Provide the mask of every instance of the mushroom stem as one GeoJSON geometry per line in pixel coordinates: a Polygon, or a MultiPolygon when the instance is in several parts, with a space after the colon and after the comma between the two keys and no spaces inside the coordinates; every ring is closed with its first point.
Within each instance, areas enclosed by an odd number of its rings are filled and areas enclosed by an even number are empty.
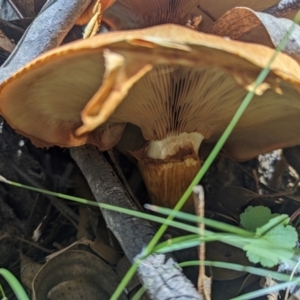
{"type": "MultiPolygon", "coordinates": [[[[161,141],[150,141],[147,147],[143,150],[144,154],[139,160],[138,165],[148,191],[152,203],[156,205],[172,208],[174,207],[184,192],[190,184],[194,177],[201,167],[201,161],[198,155],[198,151],[200,144],[204,137],[198,133],[183,133],[177,136],[173,135],[161,141]]],[[[194,205],[191,198],[186,204],[183,209],[188,212],[194,213],[194,205]]],[[[136,154],[142,154],[139,150],[136,154]]]]}

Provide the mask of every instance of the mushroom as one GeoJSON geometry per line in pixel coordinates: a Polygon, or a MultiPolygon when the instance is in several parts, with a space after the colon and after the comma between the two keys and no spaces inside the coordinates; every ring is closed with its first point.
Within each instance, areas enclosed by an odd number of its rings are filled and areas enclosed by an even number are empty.
{"type": "MultiPolygon", "coordinates": [[[[146,29],[108,33],[60,47],[42,55],[17,72],[0,86],[0,113],[16,131],[28,137],[38,146],[48,147],[54,145],[69,147],[90,143],[95,145],[103,151],[115,146],[121,138],[125,125],[129,123],[139,127],[146,142],[139,150],[133,151],[153,203],[169,207],[173,207],[201,166],[201,160],[198,154],[200,143],[215,144],[248,91],[259,73],[267,64],[274,51],[266,46],[228,40],[220,37],[202,33],[178,25],[161,25],[146,29]]],[[[259,154],[276,149],[300,144],[300,67],[295,60],[284,54],[278,54],[265,81],[260,85],[254,98],[224,147],[229,156],[237,160],[247,160],[259,154]]],[[[184,209],[192,211],[193,204],[189,203],[184,209]]]]}
{"type": "Polygon", "coordinates": [[[278,0],[267,0],[263,1],[251,0],[246,1],[228,0],[213,0],[215,1],[207,0],[150,0],[146,1],[140,0],[116,0],[116,2],[104,13],[103,20],[106,23],[112,28],[116,30],[125,29],[130,29],[145,28],[151,26],[169,23],[181,25],[191,25],[198,29],[199,22],[201,19],[200,30],[204,31],[209,28],[212,24],[216,20],[229,10],[237,6],[246,6],[254,10],[259,11],[263,10],[276,4],[278,4],[278,0]]]}

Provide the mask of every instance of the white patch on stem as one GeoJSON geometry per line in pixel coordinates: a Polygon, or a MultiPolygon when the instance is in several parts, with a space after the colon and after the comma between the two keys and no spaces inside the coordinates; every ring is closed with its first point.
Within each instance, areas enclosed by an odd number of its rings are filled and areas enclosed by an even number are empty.
{"type": "Polygon", "coordinates": [[[155,159],[164,159],[169,156],[175,155],[180,149],[189,148],[193,150],[197,154],[201,143],[205,136],[197,132],[192,133],[182,133],[179,135],[175,135],[169,136],[163,140],[155,141],[150,141],[148,146],[147,153],[147,157],[155,159]]]}

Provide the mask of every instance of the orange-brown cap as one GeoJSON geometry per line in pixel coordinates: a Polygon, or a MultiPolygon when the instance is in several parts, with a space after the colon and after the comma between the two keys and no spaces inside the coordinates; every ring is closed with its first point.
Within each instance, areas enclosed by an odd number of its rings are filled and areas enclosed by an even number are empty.
{"type": "MultiPolygon", "coordinates": [[[[249,89],[251,90],[257,76],[273,54],[273,50],[263,46],[228,40],[223,38],[201,33],[176,25],[162,25],[146,29],[109,33],[63,46],[40,56],[12,76],[0,86],[0,112],[14,129],[31,139],[34,144],[41,146],[49,146],[56,145],[68,147],[91,143],[103,150],[113,147],[119,140],[126,122],[140,127],[145,140],[162,140],[170,136],[186,133],[199,132],[204,138],[204,142],[215,143],[228,124],[249,89]]],[[[296,61],[284,54],[279,54],[272,66],[269,76],[259,88],[252,102],[235,129],[225,147],[231,157],[240,160],[245,160],[267,151],[300,143],[300,68],[296,61]]]]}

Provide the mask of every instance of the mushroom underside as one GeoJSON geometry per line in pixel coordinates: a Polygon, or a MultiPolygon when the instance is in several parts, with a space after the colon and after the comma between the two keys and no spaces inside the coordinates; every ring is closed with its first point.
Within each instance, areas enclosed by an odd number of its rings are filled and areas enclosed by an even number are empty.
{"type": "MultiPolygon", "coordinates": [[[[108,9],[104,12],[103,20],[114,29],[117,30],[144,28],[151,26],[171,23],[185,26],[186,25],[196,23],[196,29],[202,31],[206,31],[213,23],[215,21],[228,11],[238,5],[243,7],[243,3],[239,3],[235,0],[219,1],[216,5],[216,1],[206,0],[150,0],[146,1],[138,0],[118,0],[108,9]],[[201,21],[200,25],[198,24],[200,19],[201,21]]],[[[254,0],[249,1],[244,5],[256,11],[261,11],[274,5],[279,4],[277,0],[260,1],[254,0]]]]}
{"type": "MultiPolygon", "coordinates": [[[[188,133],[197,132],[204,136],[204,143],[215,143],[229,122],[237,108],[248,91],[236,83],[235,79],[227,73],[217,68],[203,66],[198,68],[190,67],[163,65],[156,66],[133,85],[128,94],[105,123],[95,127],[93,133],[76,137],[75,130],[82,125],[80,113],[102,82],[104,70],[103,66],[104,60],[102,55],[96,55],[87,60],[76,62],[76,67],[80,70],[79,75],[71,76],[73,72],[73,58],[69,63],[65,60],[62,66],[60,61],[52,63],[46,74],[44,70],[38,69],[27,76],[11,83],[11,88],[1,90],[1,111],[11,126],[26,135],[43,141],[46,145],[57,144],[62,146],[79,145],[90,142],[103,148],[101,138],[105,131],[110,131],[113,136],[112,125],[119,130],[116,139],[106,147],[111,147],[118,142],[124,124],[130,123],[140,127],[145,140],[161,140],[184,132],[188,133]],[[13,101],[15,105],[9,105],[13,101]]],[[[256,95],[230,137],[225,148],[234,159],[246,160],[259,154],[273,149],[299,143],[299,139],[297,134],[300,130],[297,120],[300,106],[298,99],[298,91],[289,84],[283,81],[279,85],[282,94],[277,93],[274,89],[267,89],[262,96],[256,95]]]]}
{"type": "MultiPolygon", "coordinates": [[[[201,160],[198,155],[200,143],[215,143],[231,119],[246,93],[246,89],[237,84],[234,78],[218,68],[196,68],[166,65],[156,66],[137,82],[132,87],[125,98],[110,117],[108,121],[85,136],[76,136],[75,131],[82,125],[80,114],[86,103],[76,99],[86,99],[93,96],[92,91],[97,89],[96,83],[89,80],[90,76],[99,76],[98,85],[103,79],[103,73],[94,67],[95,62],[91,60],[90,65],[85,63],[81,70],[88,69],[88,76],[85,71],[76,81],[72,77],[64,79],[63,84],[58,79],[60,74],[50,75],[57,72],[55,67],[44,77],[37,72],[38,81],[30,84],[26,102],[19,101],[18,105],[10,107],[10,114],[17,117],[17,126],[28,124],[27,135],[38,137],[42,127],[56,138],[59,134],[62,141],[85,143],[90,141],[103,149],[112,147],[119,141],[125,124],[130,123],[140,128],[144,138],[148,141],[140,151],[134,151],[141,172],[153,203],[164,206],[173,207],[201,166],[201,160]],[[22,112],[31,109],[32,114],[40,115],[41,119],[29,118],[22,112]],[[38,98],[46,98],[51,97],[51,102],[33,102],[38,98]],[[51,76],[51,85],[49,85],[48,76],[51,76]],[[61,123],[60,127],[52,123],[61,123]],[[168,140],[172,139],[172,144],[168,140]]],[[[262,96],[256,95],[226,144],[225,149],[232,158],[244,160],[264,152],[300,142],[300,133],[299,116],[300,102],[297,98],[298,92],[290,87],[287,83],[281,82],[280,87],[283,94],[278,94],[272,89],[266,90],[262,96]]],[[[21,100],[22,96],[16,86],[7,97],[21,100]]],[[[68,63],[58,69],[64,74],[68,73],[68,63]]],[[[185,211],[193,211],[193,205],[191,201],[185,206],[185,211]]],[[[103,63],[103,58],[99,55],[97,64],[103,63]]],[[[130,149],[130,145],[123,145],[123,150],[130,149]]]]}
{"type": "MultiPolygon", "coordinates": [[[[200,168],[202,163],[197,153],[201,142],[215,144],[223,132],[248,91],[236,83],[235,79],[223,71],[216,68],[192,68],[173,66],[159,66],[150,71],[129,91],[128,95],[110,118],[110,122],[121,122],[125,120],[141,128],[144,138],[149,141],[141,150],[134,152],[153,204],[170,207],[174,207],[200,168]],[[129,115],[129,109],[134,113],[129,115]]],[[[300,102],[297,98],[298,92],[283,82],[279,85],[281,94],[270,88],[265,91],[263,95],[255,95],[252,102],[236,127],[224,148],[232,158],[239,160],[246,160],[264,152],[300,142],[300,127],[298,123],[300,102]]],[[[184,207],[185,211],[193,212],[193,202],[189,201],[184,207]]]]}
{"type": "MultiPolygon", "coordinates": [[[[0,87],[0,111],[11,126],[40,146],[56,145],[69,147],[90,143],[97,145],[101,150],[106,150],[116,145],[120,139],[125,125],[129,123],[139,127],[146,142],[139,151],[133,151],[145,180],[150,181],[155,178],[166,187],[159,186],[156,190],[167,191],[162,197],[155,197],[173,206],[189,183],[201,164],[198,152],[201,142],[214,144],[223,132],[262,68],[272,53],[270,49],[256,45],[251,45],[202,34],[180,27],[167,25],[135,32],[107,34],[90,40],[76,43],[45,55],[30,64],[11,78],[0,87]],[[182,172],[189,175],[184,182],[179,183],[182,172]],[[178,188],[176,193],[168,194],[175,184],[178,188]],[[177,41],[182,34],[187,39],[184,43],[177,41]],[[166,184],[166,178],[177,178],[166,184]],[[160,179],[156,174],[162,174],[160,179]]],[[[299,102],[300,71],[298,64],[292,59],[280,53],[272,67],[271,71],[264,83],[260,85],[257,93],[228,140],[224,148],[233,159],[245,160],[267,151],[300,143],[299,102]]],[[[123,143],[123,150],[134,150],[131,146],[123,143]]]]}
{"type": "Polygon", "coordinates": [[[113,28],[116,29],[128,29],[145,28],[151,26],[169,23],[185,25],[196,16],[200,15],[201,13],[197,7],[199,0],[175,0],[171,1],[159,0],[144,1],[136,0],[132,1],[126,0],[119,0],[104,13],[103,20],[113,28]]]}

